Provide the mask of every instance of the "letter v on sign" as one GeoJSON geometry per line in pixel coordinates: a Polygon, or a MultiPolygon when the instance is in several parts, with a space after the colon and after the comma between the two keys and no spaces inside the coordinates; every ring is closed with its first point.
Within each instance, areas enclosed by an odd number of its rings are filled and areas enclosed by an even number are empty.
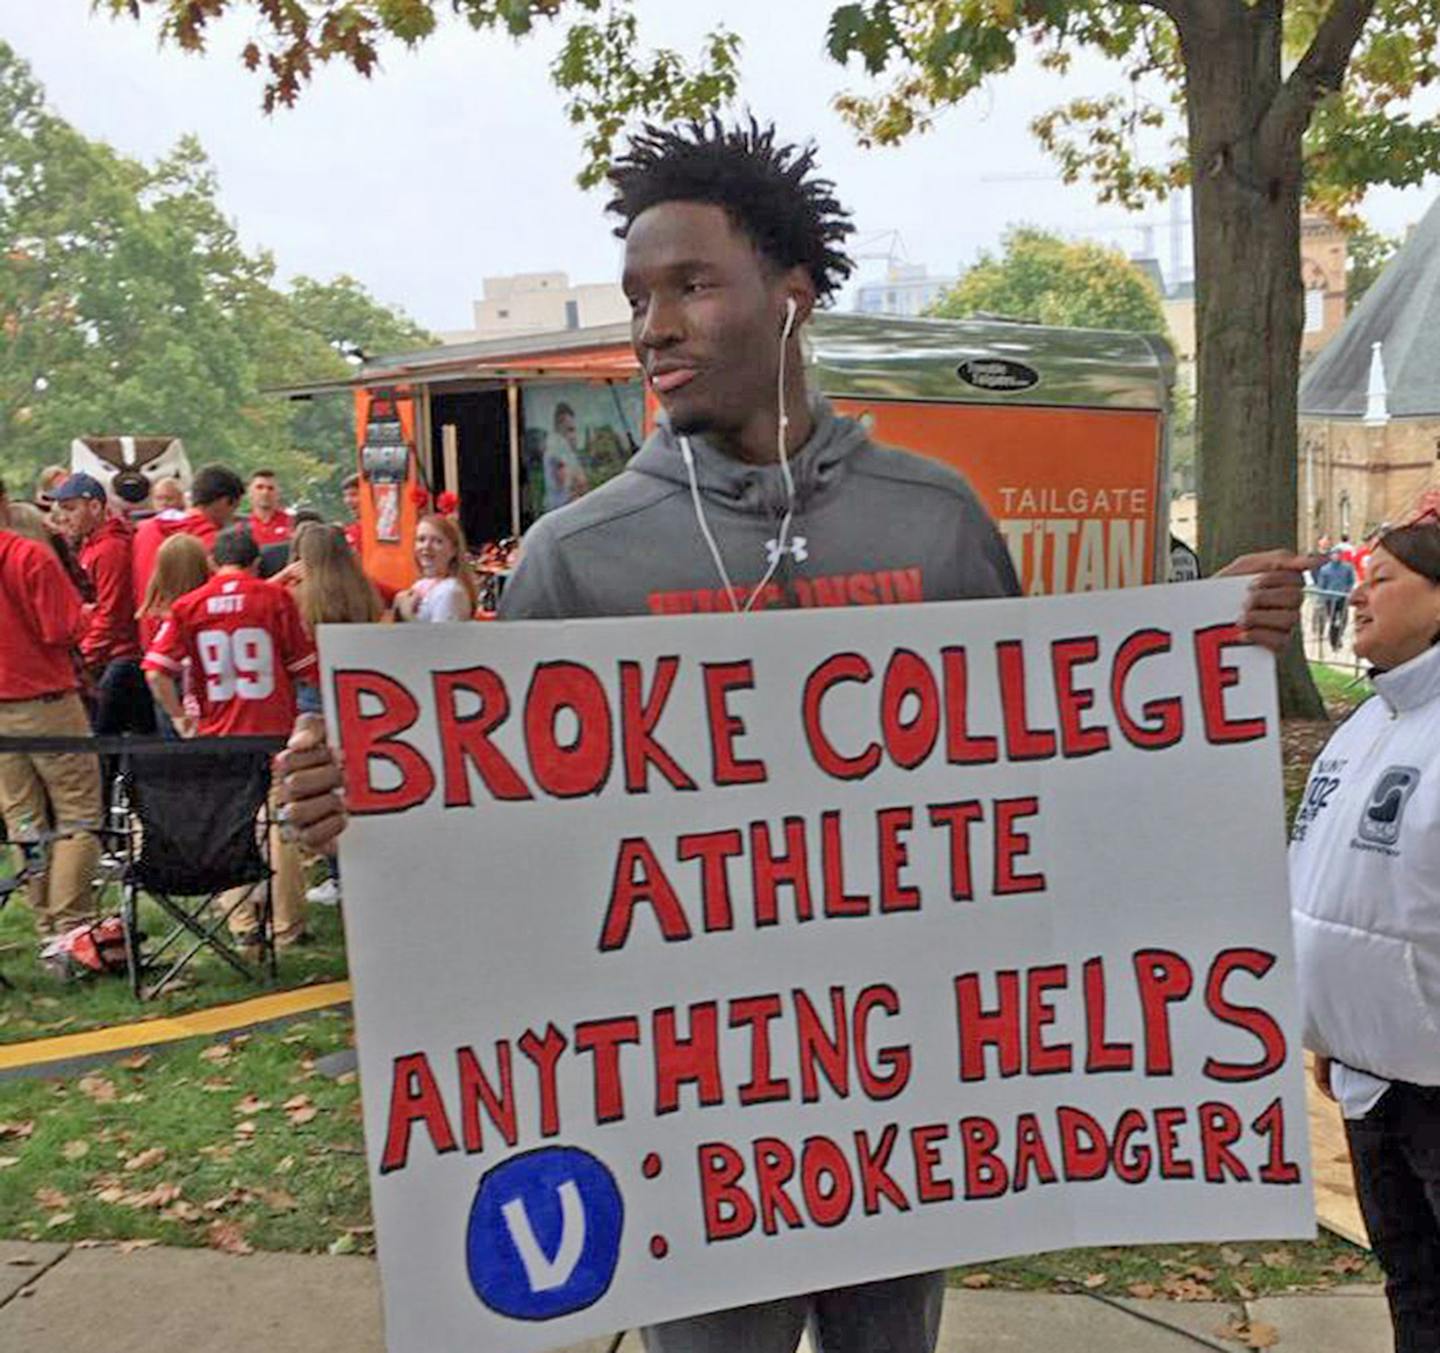
{"type": "Polygon", "coordinates": [[[573,1180],[564,1180],[557,1190],[561,1206],[561,1227],[560,1242],[553,1258],[546,1256],[535,1234],[523,1199],[515,1198],[503,1204],[502,1211],[509,1234],[523,1265],[531,1290],[537,1293],[551,1291],[565,1286],[581,1258],[585,1241],[585,1210],[578,1190],[573,1180]]]}
{"type": "Polygon", "coordinates": [[[614,1176],[603,1162],[580,1147],[547,1147],[522,1153],[492,1168],[480,1180],[471,1209],[466,1239],[467,1272],[476,1297],[492,1311],[509,1318],[530,1321],[554,1319],[591,1306],[605,1295],[616,1272],[624,1227],[624,1201],[614,1176]]]}

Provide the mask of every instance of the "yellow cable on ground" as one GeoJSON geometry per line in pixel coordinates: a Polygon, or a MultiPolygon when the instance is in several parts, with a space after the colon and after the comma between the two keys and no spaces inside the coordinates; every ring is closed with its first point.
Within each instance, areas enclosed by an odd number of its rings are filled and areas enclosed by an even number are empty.
{"type": "Polygon", "coordinates": [[[183,1014],[15,1044],[0,1045],[0,1071],[144,1047],[202,1036],[211,1036],[347,1002],[352,998],[349,981],[338,981],[260,996],[252,999],[183,1014]]]}

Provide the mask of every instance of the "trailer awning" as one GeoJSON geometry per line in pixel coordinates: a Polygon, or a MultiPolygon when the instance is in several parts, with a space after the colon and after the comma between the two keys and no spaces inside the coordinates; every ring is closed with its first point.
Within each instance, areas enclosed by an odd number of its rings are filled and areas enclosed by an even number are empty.
{"type": "MultiPolygon", "coordinates": [[[[1087,408],[1166,409],[1175,374],[1174,357],[1162,336],[1091,330],[1048,328],[1005,321],[912,319],[820,312],[806,331],[807,362],[813,387],[831,398],[1087,408]],[[1023,383],[987,385],[965,373],[977,365],[1023,374],[1023,383]]],[[[630,381],[641,374],[630,344],[628,324],[431,348],[368,361],[346,380],[293,386],[268,392],[291,398],[393,385],[445,385],[463,382],[561,380],[630,381]]]]}
{"type": "Polygon", "coordinates": [[[386,385],[416,385],[471,381],[543,380],[628,381],[639,376],[639,365],[628,342],[628,326],[608,326],[604,329],[559,336],[552,334],[530,339],[455,345],[396,355],[365,363],[347,379],[274,388],[265,393],[296,399],[386,385]]]}

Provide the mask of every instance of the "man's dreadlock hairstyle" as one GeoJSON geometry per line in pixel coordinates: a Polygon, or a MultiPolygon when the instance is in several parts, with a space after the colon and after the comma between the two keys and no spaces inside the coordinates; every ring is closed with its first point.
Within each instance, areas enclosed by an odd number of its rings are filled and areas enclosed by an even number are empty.
{"type": "Polygon", "coordinates": [[[836,200],[832,181],[811,176],[815,166],[815,146],[777,145],[774,125],[762,126],[752,117],[748,126],[727,127],[716,117],[668,128],[646,123],[630,140],[627,153],[616,161],[607,177],[617,193],[606,209],[622,218],[614,234],[624,239],[636,218],[652,206],[671,201],[700,202],[721,206],[767,260],[782,269],[805,267],[822,299],[835,291],[853,271],[853,262],[841,251],[844,240],[854,231],[847,212],[836,200]]]}

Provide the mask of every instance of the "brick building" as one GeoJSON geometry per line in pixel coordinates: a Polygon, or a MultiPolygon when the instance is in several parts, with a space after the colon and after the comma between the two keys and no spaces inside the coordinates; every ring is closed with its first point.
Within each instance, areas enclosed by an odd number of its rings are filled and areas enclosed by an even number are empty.
{"type": "Polygon", "coordinates": [[[1301,352],[1302,365],[1310,360],[1336,336],[1346,320],[1347,266],[1347,235],[1330,218],[1307,213],[1302,219],[1301,240],[1301,266],[1305,303],[1305,316],[1301,352]]]}
{"type": "Polygon", "coordinates": [[[1425,493],[1440,487],[1440,201],[1436,202],[1328,345],[1308,366],[1300,383],[1299,474],[1301,545],[1312,544],[1319,535],[1360,537],[1410,512],[1425,493]]]}

